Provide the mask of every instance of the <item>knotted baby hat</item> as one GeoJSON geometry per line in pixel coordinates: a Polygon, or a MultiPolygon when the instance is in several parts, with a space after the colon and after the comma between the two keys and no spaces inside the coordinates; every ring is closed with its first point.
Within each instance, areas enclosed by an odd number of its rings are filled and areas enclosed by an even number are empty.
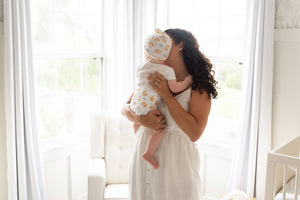
{"type": "Polygon", "coordinates": [[[147,38],[145,41],[144,46],[146,55],[153,59],[161,61],[163,61],[167,59],[169,55],[171,47],[172,41],[170,37],[164,32],[163,32],[159,29],[155,29],[155,33],[154,33],[147,37],[147,38]]]}

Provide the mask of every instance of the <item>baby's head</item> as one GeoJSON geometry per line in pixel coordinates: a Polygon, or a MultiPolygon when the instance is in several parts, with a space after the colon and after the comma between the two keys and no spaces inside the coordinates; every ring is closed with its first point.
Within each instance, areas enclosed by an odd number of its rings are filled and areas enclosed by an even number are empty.
{"type": "Polygon", "coordinates": [[[146,56],[150,58],[152,61],[156,61],[160,63],[161,63],[167,59],[169,55],[171,49],[172,41],[170,37],[164,32],[158,29],[155,29],[155,33],[154,33],[147,37],[144,44],[145,52],[146,56]]]}

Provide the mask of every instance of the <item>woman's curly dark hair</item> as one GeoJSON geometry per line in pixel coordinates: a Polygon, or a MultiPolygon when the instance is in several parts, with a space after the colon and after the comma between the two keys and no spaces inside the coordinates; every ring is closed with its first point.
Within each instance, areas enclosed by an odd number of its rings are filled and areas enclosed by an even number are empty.
{"type": "Polygon", "coordinates": [[[210,61],[199,49],[199,45],[196,39],[193,34],[188,31],[181,29],[167,29],[165,32],[170,36],[175,44],[179,44],[183,40],[183,47],[182,54],[183,52],[184,62],[188,71],[192,76],[193,81],[192,88],[194,90],[198,89],[202,95],[204,89],[208,93],[210,98],[216,98],[218,94],[216,87],[217,83],[214,77],[215,72],[212,68],[213,66],[210,61]]]}

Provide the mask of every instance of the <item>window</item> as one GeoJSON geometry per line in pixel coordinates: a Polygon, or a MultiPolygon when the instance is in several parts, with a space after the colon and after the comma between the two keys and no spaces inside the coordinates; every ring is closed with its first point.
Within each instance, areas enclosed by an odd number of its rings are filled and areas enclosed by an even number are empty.
{"type": "Polygon", "coordinates": [[[203,140],[211,141],[228,145],[232,145],[237,133],[237,129],[241,98],[241,83],[245,49],[247,11],[247,0],[213,0],[209,1],[201,0],[186,0],[184,4],[178,0],[169,1],[169,12],[168,27],[180,27],[191,31],[195,36],[199,43],[200,49],[211,61],[215,66],[215,76],[218,82],[218,90],[219,94],[217,100],[213,102],[210,117],[205,131],[203,136],[203,140]]]}
{"type": "Polygon", "coordinates": [[[39,121],[38,126],[41,139],[46,139],[67,136],[81,135],[90,133],[90,120],[91,112],[101,109],[102,105],[102,65],[103,61],[102,54],[102,25],[103,23],[102,0],[32,0],[31,6],[32,12],[33,50],[36,81],[37,111],[39,121]]]}

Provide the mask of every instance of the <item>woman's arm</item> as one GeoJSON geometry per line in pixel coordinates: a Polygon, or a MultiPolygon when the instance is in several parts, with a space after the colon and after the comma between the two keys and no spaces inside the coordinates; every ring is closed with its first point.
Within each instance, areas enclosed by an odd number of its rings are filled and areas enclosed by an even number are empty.
{"type": "Polygon", "coordinates": [[[159,110],[153,110],[149,111],[146,115],[141,116],[137,116],[130,108],[130,102],[133,95],[133,92],[127,102],[123,105],[122,110],[122,116],[123,114],[126,118],[134,123],[139,124],[146,127],[156,131],[159,131],[165,129],[166,123],[166,122],[163,115],[161,114],[159,110]]]}
{"type": "Polygon", "coordinates": [[[202,134],[206,126],[211,105],[211,100],[206,92],[201,93],[197,90],[192,90],[189,105],[189,112],[186,112],[171,93],[168,87],[167,82],[161,74],[155,72],[155,75],[149,75],[150,84],[157,92],[165,102],[168,107],[170,113],[177,124],[189,137],[192,142],[194,142],[198,140],[202,134]],[[154,82],[158,80],[159,84],[155,87],[154,82]]]}
{"type": "Polygon", "coordinates": [[[189,112],[185,111],[174,97],[166,99],[165,101],[170,113],[177,124],[190,138],[192,142],[194,142],[198,140],[202,134],[206,126],[211,106],[211,101],[208,97],[208,94],[204,91],[202,95],[198,90],[191,90],[191,95],[189,105],[189,112]]]}

